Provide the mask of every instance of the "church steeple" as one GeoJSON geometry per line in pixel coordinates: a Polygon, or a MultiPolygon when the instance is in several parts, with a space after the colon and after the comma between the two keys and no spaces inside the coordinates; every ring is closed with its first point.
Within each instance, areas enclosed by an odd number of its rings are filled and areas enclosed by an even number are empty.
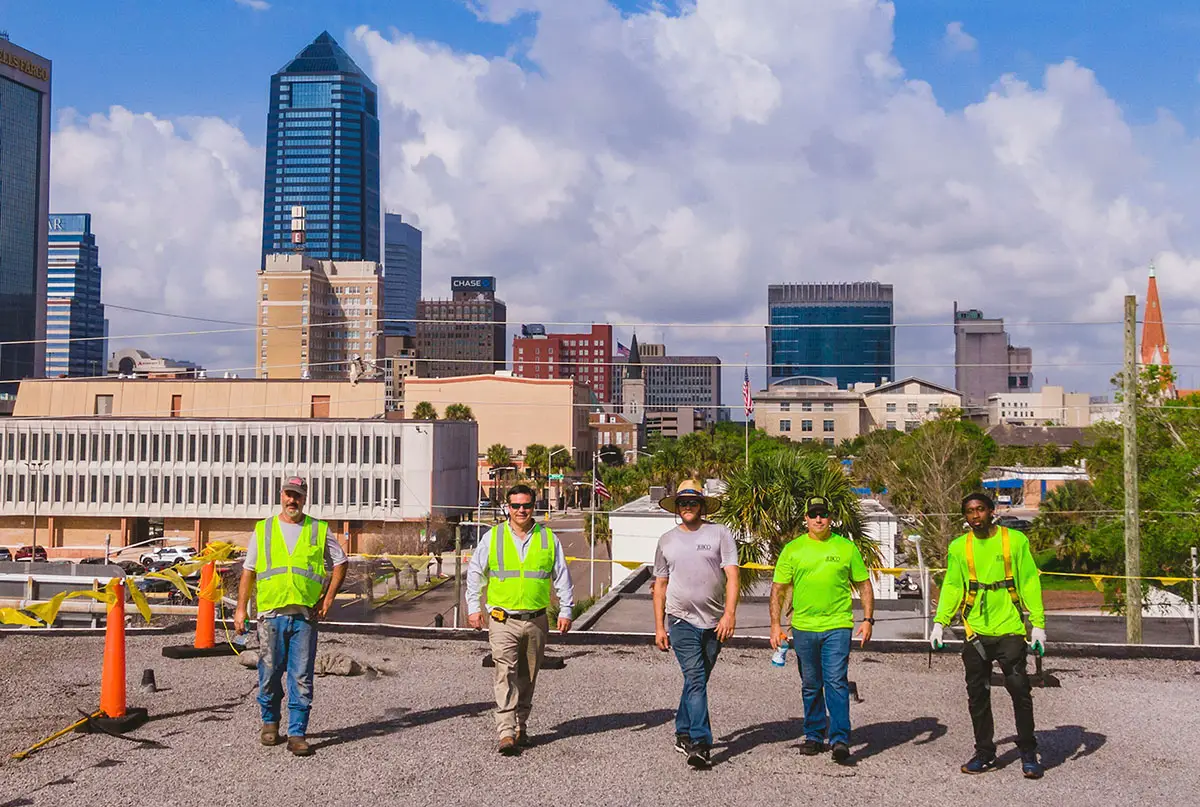
{"type": "Polygon", "coordinates": [[[631,340],[629,356],[627,360],[626,378],[633,379],[642,379],[642,368],[640,352],[637,340],[636,333],[634,333],[631,340]]]}
{"type": "Polygon", "coordinates": [[[1157,285],[1155,268],[1151,262],[1149,272],[1148,289],[1146,298],[1143,329],[1141,337],[1141,364],[1146,365],[1157,365],[1161,366],[1170,364],[1169,348],[1166,337],[1160,299],[1157,285]]]}

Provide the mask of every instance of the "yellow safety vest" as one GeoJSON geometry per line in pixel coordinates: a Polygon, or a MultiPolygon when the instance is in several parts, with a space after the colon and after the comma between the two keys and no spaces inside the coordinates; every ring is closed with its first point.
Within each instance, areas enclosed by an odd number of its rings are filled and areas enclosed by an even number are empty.
{"type": "Polygon", "coordinates": [[[534,533],[524,560],[520,558],[510,525],[507,520],[502,528],[492,528],[489,560],[487,600],[490,606],[513,612],[535,611],[547,608],[550,602],[551,579],[555,560],[555,538],[549,528],[539,524],[533,526],[534,533]]]}
{"type": "Polygon", "coordinates": [[[282,532],[275,517],[260,521],[256,525],[257,556],[254,571],[256,575],[256,594],[259,612],[273,610],[292,605],[315,607],[319,601],[326,578],[324,555],[328,529],[328,523],[305,516],[294,551],[289,552],[282,532]]]}

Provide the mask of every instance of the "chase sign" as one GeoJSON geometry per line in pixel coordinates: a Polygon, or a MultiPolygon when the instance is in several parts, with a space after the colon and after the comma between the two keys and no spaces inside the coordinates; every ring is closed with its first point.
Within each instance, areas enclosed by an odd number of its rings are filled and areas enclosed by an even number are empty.
{"type": "Polygon", "coordinates": [[[460,276],[451,278],[451,288],[452,292],[462,291],[471,292],[495,292],[495,276],[460,276]]]}

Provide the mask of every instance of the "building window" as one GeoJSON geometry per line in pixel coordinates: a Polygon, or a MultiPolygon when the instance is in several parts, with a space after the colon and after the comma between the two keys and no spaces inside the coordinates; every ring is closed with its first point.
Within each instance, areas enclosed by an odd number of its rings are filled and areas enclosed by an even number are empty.
{"type": "Polygon", "coordinates": [[[886,412],[893,413],[897,411],[897,404],[894,402],[890,402],[886,404],[886,412]]]}
{"type": "Polygon", "coordinates": [[[94,405],[94,414],[102,416],[111,416],[113,407],[113,395],[98,395],[95,396],[94,405]]]}
{"type": "Polygon", "coordinates": [[[835,420],[823,420],[823,432],[833,432],[835,429],[835,420]]]}
{"type": "Polygon", "coordinates": [[[199,478],[199,504],[204,505],[208,503],[207,497],[208,487],[208,478],[203,476],[199,478]]]}
{"type": "Polygon", "coordinates": [[[257,505],[257,477],[249,477],[249,505],[257,505]]]}
{"type": "MultiPolygon", "coordinates": [[[[358,441],[352,437],[349,440],[349,461],[352,466],[358,463],[357,454],[358,441]]],[[[351,491],[353,491],[353,482],[351,485],[351,491]]],[[[364,463],[366,460],[365,455],[364,457],[364,463]]],[[[352,499],[351,503],[354,503],[352,499]]]]}
{"type": "Polygon", "coordinates": [[[806,419],[801,421],[801,427],[803,432],[809,432],[813,431],[813,421],[806,419]]]}
{"type": "Polygon", "coordinates": [[[802,411],[807,412],[812,412],[812,402],[802,402],[802,411]]]}
{"type": "Polygon", "coordinates": [[[780,402],[780,412],[790,412],[790,402],[780,402]]]}
{"type": "Polygon", "coordinates": [[[823,411],[830,412],[834,411],[834,404],[830,402],[824,402],[823,405],[823,411]]]}
{"type": "Polygon", "coordinates": [[[918,413],[918,403],[914,402],[909,402],[907,405],[907,409],[908,413],[918,413]]]}
{"type": "Polygon", "coordinates": [[[910,432],[915,431],[920,425],[918,421],[912,420],[906,420],[905,425],[905,431],[910,432]]]}
{"type": "Polygon", "coordinates": [[[791,432],[791,419],[781,419],[779,423],[779,428],[781,432],[791,432]]]}
{"type": "Polygon", "coordinates": [[[894,420],[887,420],[886,423],[886,428],[888,429],[895,430],[897,427],[897,422],[894,420]]]}
{"type": "Polygon", "coordinates": [[[825,446],[835,446],[835,439],[831,437],[826,437],[822,439],[825,446]]]}

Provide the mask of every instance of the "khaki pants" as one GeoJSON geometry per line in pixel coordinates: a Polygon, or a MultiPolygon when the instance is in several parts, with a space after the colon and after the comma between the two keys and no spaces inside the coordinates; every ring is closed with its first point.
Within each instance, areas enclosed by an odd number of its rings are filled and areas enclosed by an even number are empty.
{"type": "Polygon", "coordinates": [[[524,732],[531,708],[537,676],[544,659],[544,653],[549,631],[547,616],[544,614],[532,620],[507,619],[503,624],[491,619],[489,623],[489,642],[495,666],[495,696],[497,704],[496,717],[497,729],[500,737],[514,737],[518,731],[524,732]]]}

